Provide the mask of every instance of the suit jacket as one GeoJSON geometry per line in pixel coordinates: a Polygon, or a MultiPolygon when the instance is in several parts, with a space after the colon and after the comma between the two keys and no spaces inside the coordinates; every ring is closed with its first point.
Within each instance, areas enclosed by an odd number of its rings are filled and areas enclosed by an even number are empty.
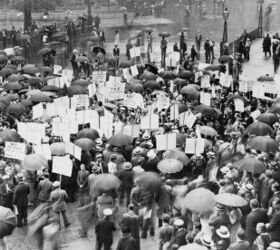
{"type": "Polygon", "coordinates": [[[8,192],[6,187],[5,183],[2,183],[0,186],[0,205],[5,207],[12,208],[13,202],[13,186],[9,184],[8,185],[11,190],[11,191],[8,192]]]}
{"type": "Polygon", "coordinates": [[[268,226],[267,230],[270,234],[272,241],[280,241],[280,211],[276,211],[270,220],[269,226],[268,226]]]}
{"type": "Polygon", "coordinates": [[[119,176],[119,178],[121,182],[121,187],[124,188],[132,188],[134,184],[134,173],[130,170],[124,170],[120,172],[118,178],[119,176]]]}
{"type": "Polygon", "coordinates": [[[162,245],[167,242],[171,240],[173,236],[174,232],[174,230],[172,226],[168,225],[163,225],[163,226],[159,228],[159,236],[160,244],[162,244],[162,245]]]}
{"type": "Polygon", "coordinates": [[[243,241],[238,241],[230,245],[231,246],[227,249],[230,250],[251,250],[251,249],[250,245],[248,241],[245,241],[241,240],[243,241]]]}
{"type": "Polygon", "coordinates": [[[17,184],[15,188],[13,200],[13,204],[17,206],[27,206],[28,204],[28,195],[30,192],[30,188],[28,184],[23,182],[21,182],[17,184]]]}
{"type": "Polygon", "coordinates": [[[128,237],[124,237],[124,236],[120,238],[120,241],[119,239],[118,244],[116,250],[136,250],[138,249],[137,246],[135,239],[130,235],[128,237]]]}
{"type": "Polygon", "coordinates": [[[257,236],[256,229],[256,225],[261,222],[266,223],[268,222],[268,218],[267,213],[263,210],[259,208],[253,211],[252,211],[247,215],[245,227],[247,238],[250,244],[252,245],[257,236]]]}
{"type": "Polygon", "coordinates": [[[47,178],[42,180],[41,180],[38,185],[38,190],[39,194],[38,195],[38,199],[42,201],[46,201],[49,200],[51,191],[52,191],[52,187],[53,183],[48,179],[47,178]]]}
{"type": "Polygon", "coordinates": [[[56,189],[51,192],[50,197],[51,202],[53,202],[53,211],[58,212],[67,210],[66,209],[66,201],[68,198],[68,196],[65,190],[60,189],[56,189]]]}
{"type": "Polygon", "coordinates": [[[175,233],[173,241],[173,244],[177,244],[178,246],[182,246],[187,244],[186,240],[186,236],[188,232],[187,233],[187,229],[183,228],[180,229],[175,233]]]}
{"type": "Polygon", "coordinates": [[[116,229],[114,223],[108,219],[106,217],[105,219],[98,221],[98,222],[95,228],[95,232],[97,237],[97,241],[100,241],[105,242],[109,244],[112,244],[113,240],[113,233],[116,229]]]}
{"type": "Polygon", "coordinates": [[[120,223],[120,225],[124,227],[128,227],[130,229],[132,237],[135,239],[139,238],[139,219],[138,215],[131,211],[127,212],[128,213],[123,214],[123,217],[120,223]]]}

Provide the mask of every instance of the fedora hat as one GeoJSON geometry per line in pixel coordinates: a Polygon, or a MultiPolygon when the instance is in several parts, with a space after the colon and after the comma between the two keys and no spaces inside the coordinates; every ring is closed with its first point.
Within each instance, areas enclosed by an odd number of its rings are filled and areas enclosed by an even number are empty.
{"type": "Polygon", "coordinates": [[[141,147],[137,147],[133,150],[133,154],[138,155],[142,153],[143,151],[141,147]]]}
{"type": "Polygon", "coordinates": [[[209,235],[205,235],[200,239],[202,244],[208,247],[210,247],[212,244],[213,243],[210,236],[209,235]]]}
{"type": "Polygon", "coordinates": [[[175,226],[176,226],[180,227],[184,225],[184,221],[181,219],[176,219],[173,224],[175,226]]]}
{"type": "Polygon", "coordinates": [[[230,234],[228,228],[225,226],[219,226],[221,227],[216,230],[217,235],[221,238],[229,238],[230,236],[230,234]]]}
{"type": "Polygon", "coordinates": [[[18,173],[16,176],[19,181],[23,181],[24,179],[24,174],[22,173],[18,173]]]}
{"type": "Polygon", "coordinates": [[[146,140],[150,139],[150,136],[148,132],[145,132],[142,137],[145,141],[146,140]]]}
{"type": "Polygon", "coordinates": [[[123,165],[124,170],[128,170],[132,169],[132,164],[129,162],[124,162],[123,165]]]}
{"type": "Polygon", "coordinates": [[[210,150],[207,154],[208,157],[211,158],[215,158],[215,152],[211,151],[210,150]]]}

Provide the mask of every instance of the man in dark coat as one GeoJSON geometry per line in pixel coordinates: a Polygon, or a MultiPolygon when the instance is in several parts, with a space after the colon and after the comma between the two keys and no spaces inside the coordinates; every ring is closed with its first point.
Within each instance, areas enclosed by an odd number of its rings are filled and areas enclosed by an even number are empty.
{"type": "Polygon", "coordinates": [[[49,200],[51,191],[52,191],[53,184],[49,179],[49,173],[45,173],[44,175],[44,179],[39,182],[38,187],[38,198],[40,202],[45,202],[49,200]]]}
{"type": "Polygon", "coordinates": [[[29,185],[24,182],[24,177],[23,173],[18,173],[17,175],[18,183],[15,188],[13,200],[13,205],[15,205],[18,211],[18,220],[17,225],[18,227],[22,227],[22,222],[24,222],[24,225],[27,225],[27,210],[28,200],[28,196],[30,192],[30,188],[29,185]]]}
{"type": "Polygon", "coordinates": [[[135,239],[137,247],[136,250],[140,250],[140,244],[139,225],[139,218],[137,214],[134,211],[135,208],[133,204],[130,204],[128,207],[129,211],[128,212],[123,214],[123,217],[120,223],[120,226],[123,228],[129,228],[131,234],[134,239],[135,239]]]}
{"type": "Polygon", "coordinates": [[[246,241],[246,233],[243,229],[239,229],[239,231],[237,233],[237,239],[238,237],[237,241],[230,245],[231,246],[227,249],[230,250],[249,250],[251,249],[250,245],[248,241],[246,241]]]}
{"type": "Polygon", "coordinates": [[[184,228],[184,221],[181,219],[176,219],[173,224],[175,227],[175,232],[174,237],[172,243],[173,244],[175,244],[180,247],[187,244],[186,240],[186,236],[188,232],[186,228],[184,228]]]}
{"type": "Polygon", "coordinates": [[[3,182],[5,182],[0,185],[0,205],[8,208],[12,210],[13,208],[13,187],[9,182],[9,176],[5,175],[2,178],[3,182]]]}
{"type": "Polygon", "coordinates": [[[265,38],[264,36],[262,47],[263,45],[263,51],[265,55],[266,57],[268,52],[270,58],[271,54],[271,39],[268,33],[265,38]]]}
{"type": "Polygon", "coordinates": [[[125,195],[126,194],[127,201],[127,205],[131,204],[130,203],[130,195],[132,188],[134,184],[134,173],[130,170],[132,169],[132,165],[130,162],[126,162],[123,166],[124,170],[119,173],[119,176],[118,176],[121,182],[119,191],[120,193],[120,203],[122,203],[125,195]]]}
{"type": "Polygon", "coordinates": [[[268,218],[267,213],[263,210],[259,208],[259,204],[257,200],[255,199],[254,199],[250,201],[251,212],[247,215],[245,229],[247,238],[251,246],[256,238],[257,238],[256,225],[261,222],[265,223],[268,222],[268,218]]]}
{"type": "Polygon", "coordinates": [[[159,229],[159,250],[162,250],[163,246],[166,242],[169,242],[172,238],[174,234],[174,230],[172,226],[169,225],[169,221],[170,219],[168,215],[166,213],[162,218],[163,224],[159,229]]]}
{"type": "Polygon", "coordinates": [[[119,239],[116,250],[138,250],[138,247],[135,240],[130,233],[130,229],[127,227],[122,227],[122,234],[123,234],[121,238],[119,239]]]}
{"type": "Polygon", "coordinates": [[[269,232],[271,239],[272,243],[274,241],[280,241],[280,200],[275,200],[272,205],[275,211],[275,212],[270,220],[270,221],[266,226],[268,232],[269,232]]]}
{"type": "Polygon", "coordinates": [[[103,211],[105,218],[99,221],[98,222],[95,228],[96,238],[96,250],[101,250],[104,244],[104,250],[110,250],[113,242],[113,233],[116,229],[114,223],[110,220],[110,216],[111,216],[113,212],[110,208],[107,208],[103,210],[103,211]]]}

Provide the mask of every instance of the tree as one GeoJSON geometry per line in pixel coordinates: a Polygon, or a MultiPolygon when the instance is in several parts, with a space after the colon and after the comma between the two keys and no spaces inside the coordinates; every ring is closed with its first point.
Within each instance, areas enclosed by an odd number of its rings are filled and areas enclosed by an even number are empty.
{"type": "Polygon", "coordinates": [[[32,16],[31,14],[32,4],[31,0],[25,0],[23,1],[23,5],[24,21],[24,30],[28,30],[29,28],[32,24],[32,16]]]}

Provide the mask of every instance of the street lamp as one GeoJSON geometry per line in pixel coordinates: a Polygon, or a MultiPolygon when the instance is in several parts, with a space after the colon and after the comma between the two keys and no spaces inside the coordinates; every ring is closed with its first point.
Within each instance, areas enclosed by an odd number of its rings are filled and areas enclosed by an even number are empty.
{"type": "Polygon", "coordinates": [[[227,21],[229,17],[229,12],[227,8],[227,6],[224,10],[223,14],[224,22],[224,26],[223,37],[222,42],[225,43],[228,41],[228,36],[227,25],[227,21]]]}

